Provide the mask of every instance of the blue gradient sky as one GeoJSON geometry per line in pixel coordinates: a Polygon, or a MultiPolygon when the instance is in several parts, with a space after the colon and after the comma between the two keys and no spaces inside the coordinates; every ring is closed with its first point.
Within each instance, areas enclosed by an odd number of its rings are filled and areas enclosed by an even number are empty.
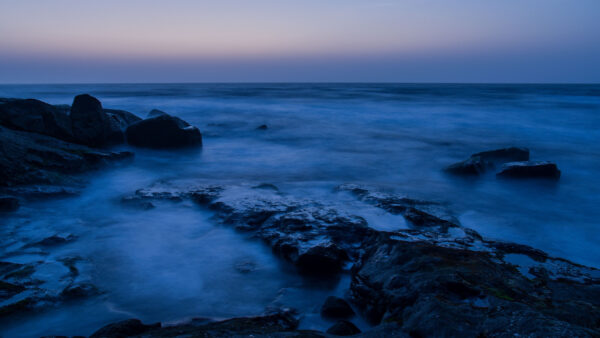
{"type": "Polygon", "coordinates": [[[222,0],[218,1],[182,0],[0,0],[0,83],[131,82],[211,82],[344,81],[445,82],[600,82],[600,0],[509,0],[497,1],[475,0],[302,0],[222,0]]]}

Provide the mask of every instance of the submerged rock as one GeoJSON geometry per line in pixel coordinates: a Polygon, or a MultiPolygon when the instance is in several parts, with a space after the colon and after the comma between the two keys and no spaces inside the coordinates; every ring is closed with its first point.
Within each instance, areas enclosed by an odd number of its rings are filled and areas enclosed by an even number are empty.
{"type": "Polygon", "coordinates": [[[0,212],[12,212],[18,210],[19,206],[19,201],[17,198],[10,196],[0,196],[0,212]]]}
{"type": "Polygon", "coordinates": [[[340,319],[352,317],[355,313],[350,306],[344,299],[337,297],[333,296],[329,296],[324,303],[321,308],[321,314],[323,317],[340,319]]]}
{"type": "Polygon", "coordinates": [[[359,329],[352,323],[348,321],[344,320],[340,320],[327,330],[327,333],[338,336],[349,336],[361,333],[360,329],[359,329]]]}
{"type": "Polygon", "coordinates": [[[507,148],[481,152],[474,154],[468,159],[464,161],[456,163],[446,167],[445,171],[452,174],[461,175],[480,175],[490,168],[493,168],[502,163],[518,161],[528,161],[530,155],[528,149],[524,148],[511,147],[507,148]]]}
{"type": "Polygon", "coordinates": [[[153,148],[171,148],[198,147],[202,147],[202,136],[199,129],[178,118],[153,109],[148,118],[134,123],[127,128],[126,135],[128,143],[135,146],[153,148]]]}
{"type": "Polygon", "coordinates": [[[559,179],[561,175],[561,172],[555,163],[544,161],[528,161],[524,162],[516,162],[506,163],[497,175],[498,177],[519,178],[536,178],[559,179]]]}

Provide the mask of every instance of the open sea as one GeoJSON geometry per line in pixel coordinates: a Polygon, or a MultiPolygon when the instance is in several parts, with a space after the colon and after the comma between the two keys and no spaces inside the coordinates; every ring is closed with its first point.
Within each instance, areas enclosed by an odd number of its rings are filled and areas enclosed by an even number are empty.
{"type": "MultiPolygon", "coordinates": [[[[195,317],[221,318],[261,314],[268,306],[283,305],[299,309],[304,315],[300,327],[325,330],[330,324],[319,317],[319,307],[329,294],[343,295],[349,281],[345,276],[336,285],[321,285],[300,277],[264,245],[229,228],[215,224],[210,213],[186,204],[170,205],[148,211],[134,210],[118,204],[120,197],[158,181],[186,178],[203,183],[272,183],[285,193],[321,198],[342,182],[372,185],[422,199],[438,201],[448,205],[462,225],[475,229],[484,237],[527,244],[577,263],[600,268],[600,85],[422,84],[86,84],[78,85],[0,85],[0,97],[35,98],[53,104],[70,104],[76,94],[87,93],[97,97],[105,108],[123,109],[144,117],[155,107],[198,126],[203,134],[204,148],[200,151],[173,151],[135,150],[133,163],[88,174],[89,183],[80,196],[29,203],[10,216],[3,215],[0,222],[0,260],[21,263],[44,260],[44,268],[35,272],[52,288],[60,289],[65,266],[58,262],[65,257],[78,257],[80,274],[104,291],[103,296],[0,323],[0,336],[85,335],[112,321],[134,317],[147,322],[176,322],[195,317]],[[491,173],[478,177],[463,178],[447,175],[442,168],[478,152],[511,146],[528,147],[533,160],[554,161],[562,172],[559,182],[532,180],[499,180],[491,173]],[[75,235],[77,240],[46,253],[13,254],[20,243],[55,235],[75,235]],[[251,273],[240,273],[234,266],[249,259],[258,267],[251,273]],[[268,130],[256,129],[266,123],[268,130]]],[[[371,209],[354,211],[378,227],[394,230],[399,219],[371,209]]]]}

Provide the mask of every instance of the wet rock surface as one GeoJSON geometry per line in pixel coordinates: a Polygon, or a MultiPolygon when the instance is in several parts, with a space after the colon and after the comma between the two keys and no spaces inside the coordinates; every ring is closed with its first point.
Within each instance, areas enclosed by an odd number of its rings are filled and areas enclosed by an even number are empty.
{"type": "MultiPolygon", "coordinates": [[[[525,245],[487,240],[473,230],[463,227],[442,204],[379,191],[365,186],[347,184],[334,189],[339,193],[349,193],[363,202],[405,217],[410,228],[391,232],[374,230],[360,217],[342,212],[334,207],[320,202],[295,198],[275,191],[223,185],[187,186],[181,189],[163,182],[150,188],[137,191],[132,198],[151,201],[156,199],[174,201],[190,199],[214,211],[220,221],[265,241],[279,255],[297,266],[302,264],[301,256],[315,248],[331,246],[344,253],[343,264],[352,264],[350,293],[352,302],[369,321],[378,326],[360,335],[369,336],[510,336],[517,334],[540,336],[596,336],[600,328],[600,274],[598,270],[581,266],[559,258],[554,258],[541,251],[525,245]],[[514,262],[515,257],[520,257],[518,263],[514,262]],[[572,315],[575,308],[578,315],[572,315]]],[[[328,264],[336,260],[322,259],[328,264]]]]}
{"type": "Polygon", "coordinates": [[[481,152],[471,155],[471,157],[465,160],[446,167],[445,171],[452,174],[459,175],[478,175],[482,174],[489,169],[492,169],[501,164],[509,162],[522,161],[528,161],[530,156],[529,150],[525,148],[510,147],[494,150],[481,152]]]}
{"type": "Polygon", "coordinates": [[[93,149],[88,147],[63,141],[40,134],[13,130],[0,126],[0,151],[3,155],[0,159],[0,186],[11,186],[35,184],[62,185],[74,181],[70,175],[98,168],[107,163],[132,157],[132,152],[112,152],[93,149]]]}
{"type": "Polygon", "coordinates": [[[153,110],[146,119],[134,123],[127,128],[126,135],[128,143],[135,146],[153,148],[171,148],[202,147],[202,136],[199,129],[178,118],[157,110],[153,110]]]}
{"type": "Polygon", "coordinates": [[[202,321],[198,325],[192,321],[192,323],[161,327],[160,324],[145,325],[140,321],[136,319],[132,319],[110,324],[102,328],[90,336],[95,338],[108,337],[136,337],[140,336],[147,337],[246,337],[250,336],[255,337],[318,337],[317,333],[299,331],[295,331],[298,325],[298,321],[292,316],[286,313],[279,313],[275,314],[255,317],[244,317],[215,322],[208,322],[202,321]]]}
{"type": "Polygon", "coordinates": [[[509,178],[540,178],[557,180],[561,177],[561,172],[555,163],[544,161],[525,161],[523,162],[512,162],[504,164],[501,170],[497,175],[498,177],[509,178]]]}
{"type": "Polygon", "coordinates": [[[327,333],[338,336],[348,336],[355,335],[361,332],[354,324],[348,321],[344,320],[340,320],[326,331],[327,333]]]}
{"type": "Polygon", "coordinates": [[[321,316],[328,318],[347,318],[351,317],[355,314],[350,305],[343,299],[335,296],[331,296],[326,299],[325,303],[321,306],[321,316]]]}

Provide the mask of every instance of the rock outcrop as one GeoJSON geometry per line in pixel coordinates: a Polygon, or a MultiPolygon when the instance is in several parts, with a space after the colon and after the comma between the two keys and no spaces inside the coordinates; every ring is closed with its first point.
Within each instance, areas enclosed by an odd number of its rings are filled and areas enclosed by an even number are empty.
{"type": "Polygon", "coordinates": [[[35,99],[0,99],[0,125],[13,129],[41,134],[67,141],[74,141],[70,119],[64,108],[51,105],[35,99]]]}
{"type": "Polygon", "coordinates": [[[129,126],[126,131],[127,142],[132,145],[140,147],[155,148],[171,148],[202,147],[202,136],[199,129],[178,118],[157,110],[153,110],[146,119],[134,123],[129,126]]]}
{"type": "Polygon", "coordinates": [[[331,296],[326,299],[325,303],[321,306],[321,315],[326,318],[343,319],[351,317],[355,314],[350,305],[343,299],[335,296],[331,296]]]}
{"type": "Polygon", "coordinates": [[[461,175],[479,175],[490,169],[507,162],[524,161],[528,161],[530,155],[528,149],[524,148],[511,147],[507,148],[481,152],[471,155],[471,157],[464,161],[456,163],[447,167],[445,171],[452,174],[461,175]]]}
{"type": "Polygon", "coordinates": [[[71,109],[70,115],[73,133],[75,140],[79,143],[94,147],[101,147],[119,144],[124,142],[124,135],[120,121],[114,118],[116,115],[109,116],[104,110],[99,100],[87,94],[75,96],[71,109]]]}
{"type": "Polygon", "coordinates": [[[524,162],[512,162],[504,164],[501,171],[496,175],[500,177],[513,178],[534,178],[559,179],[561,175],[561,172],[555,163],[544,161],[526,161],[524,162]]]}
{"type": "Polygon", "coordinates": [[[129,152],[120,152],[116,153],[97,150],[81,145],[65,142],[55,138],[35,133],[12,130],[4,127],[0,127],[0,179],[0,186],[12,186],[30,184],[40,184],[61,185],[74,181],[70,175],[97,168],[109,162],[129,158],[134,155],[129,152]]]}

